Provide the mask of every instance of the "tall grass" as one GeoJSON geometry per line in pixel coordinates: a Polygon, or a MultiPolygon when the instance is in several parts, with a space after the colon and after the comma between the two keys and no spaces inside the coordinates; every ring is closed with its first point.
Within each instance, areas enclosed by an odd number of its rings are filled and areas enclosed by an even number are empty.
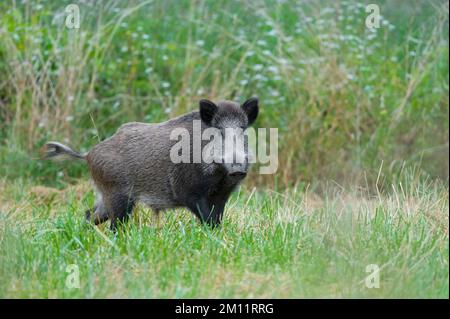
{"type": "Polygon", "coordinates": [[[84,150],[113,133],[119,125],[127,121],[161,121],[196,108],[199,98],[243,100],[252,95],[260,96],[261,114],[257,126],[278,127],[280,139],[280,171],[272,176],[253,176],[253,184],[288,186],[301,181],[330,178],[340,181],[355,180],[363,184],[366,179],[375,180],[380,166],[385,172],[398,173],[404,166],[419,165],[430,175],[448,178],[448,1],[380,1],[381,28],[371,31],[365,27],[365,5],[355,1],[211,1],[178,0],[174,1],[80,1],[81,29],[64,28],[65,6],[73,1],[37,1],[29,2],[5,1],[0,4],[0,122],[0,174],[9,178],[25,176],[54,184],[54,180],[66,182],[83,174],[82,167],[56,168],[35,160],[39,147],[48,139],[64,141],[84,150]]]}

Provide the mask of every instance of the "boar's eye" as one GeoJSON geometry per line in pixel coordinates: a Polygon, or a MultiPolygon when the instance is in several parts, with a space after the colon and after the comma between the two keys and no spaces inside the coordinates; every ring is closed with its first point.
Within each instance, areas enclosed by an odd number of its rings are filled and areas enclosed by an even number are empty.
{"type": "Polygon", "coordinates": [[[248,124],[249,126],[254,123],[258,115],[259,110],[258,103],[258,99],[255,97],[249,99],[243,103],[242,108],[245,112],[247,116],[248,120],[248,124]]]}
{"type": "Polygon", "coordinates": [[[203,122],[208,125],[211,126],[211,122],[218,109],[218,107],[211,101],[206,99],[202,99],[199,103],[200,107],[200,116],[203,122]]]}

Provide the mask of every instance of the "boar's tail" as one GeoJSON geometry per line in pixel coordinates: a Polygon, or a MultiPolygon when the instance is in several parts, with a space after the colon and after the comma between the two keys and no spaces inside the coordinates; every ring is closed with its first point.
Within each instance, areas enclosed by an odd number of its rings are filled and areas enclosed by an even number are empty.
{"type": "Polygon", "coordinates": [[[48,142],[44,145],[43,150],[43,159],[48,159],[61,160],[70,159],[72,158],[85,160],[87,155],[83,155],[75,151],[69,147],[65,145],[58,142],[48,142]]]}

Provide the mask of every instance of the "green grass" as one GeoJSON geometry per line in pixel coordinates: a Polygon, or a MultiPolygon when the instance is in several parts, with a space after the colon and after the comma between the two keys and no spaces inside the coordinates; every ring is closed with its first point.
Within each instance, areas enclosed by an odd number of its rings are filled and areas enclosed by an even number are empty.
{"type": "Polygon", "coordinates": [[[93,196],[85,182],[60,191],[28,185],[17,181],[14,185],[2,185],[3,203],[0,224],[0,297],[25,298],[87,297],[206,298],[294,298],[313,297],[388,298],[392,297],[449,298],[448,187],[433,183],[421,184],[406,188],[401,184],[394,186],[392,195],[371,196],[361,191],[335,190],[319,196],[309,190],[295,189],[282,192],[241,190],[232,197],[227,207],[225,220],[221,228],[213,230],[202,226],[185,210],[165,212],[159,222],[152,221],[150,211],[140,206],[129,224],[123,225],[116,237],[106,226],[96,227],[83,221],[83,211],[93,203],[93,196]],[[380,287],[372,289],[365,287],[366,266],[374,263],[380,267],[380,287]],[[80,272],[80,289],[66,288],[66,266],[76,264],[80,272]]]}

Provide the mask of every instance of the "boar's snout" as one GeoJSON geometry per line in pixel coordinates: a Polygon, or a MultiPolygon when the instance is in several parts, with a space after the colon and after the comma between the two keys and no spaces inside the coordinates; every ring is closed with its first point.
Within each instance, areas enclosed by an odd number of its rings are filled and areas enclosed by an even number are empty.
{"type": "Polygon", "coordinates": [[[233,163],[228,170],[228,174],[230,177],[241,178],[245,178],[247,174],[247,165],[243,164],[239,164],[233,163]]]}

